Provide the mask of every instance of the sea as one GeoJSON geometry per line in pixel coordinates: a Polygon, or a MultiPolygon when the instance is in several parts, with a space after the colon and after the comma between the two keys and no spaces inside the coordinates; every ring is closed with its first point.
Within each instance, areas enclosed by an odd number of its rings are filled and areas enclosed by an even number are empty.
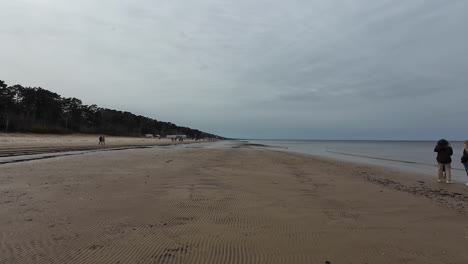
{"type": "MultiPolygon", "coordinates": [[[[245,140],[252,144],[261,144],[271,146],[276,150],[315,155],[346,161],[382,166],[398,170],[419,173],[435,178],[437,174],[437,169],[436,154],[433,150],[435,146],[435,141],[357,141],[335,140],[245,140]]],[[[463,165],[460,161],[464,147],[463,141],[452,141],[451,145],[454,151],[452,158],[452,177],[455,182],[467,182],[468,178],[463,165]]]]}

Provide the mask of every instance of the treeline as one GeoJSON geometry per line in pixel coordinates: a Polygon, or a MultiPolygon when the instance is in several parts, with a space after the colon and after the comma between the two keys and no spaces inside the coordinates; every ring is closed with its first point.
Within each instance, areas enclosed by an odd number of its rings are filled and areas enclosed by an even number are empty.
{"type": "Polygon", "coordinates": [[[218,136],[186,127],[181,127],[169,122],[164,122],[127,112],[118,111],[113,109],[101,108],[96,105],[84,105],[81,100],[74,98],[66,98],[62,97],[58,94],[39,87],[24,87],[20,85],[8,86],[4,81],[0,80],[0,131],[5,132],[59,133],[72,133],[77,132],[81,133],[104,134],[119,136],[140,136],[144,134],[158,134],[162,136],[173,134],[183,134],[193,138],[204,138],[209,137],[213,138],[218,136]]]}

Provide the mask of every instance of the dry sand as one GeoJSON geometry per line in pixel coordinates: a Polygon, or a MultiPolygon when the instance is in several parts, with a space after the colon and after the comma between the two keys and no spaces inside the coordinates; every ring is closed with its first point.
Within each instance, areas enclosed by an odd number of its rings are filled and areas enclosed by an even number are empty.
{"type": "Polygon", "coordinates": [[[22,155],[29,155],[41,153],[61,152],[65,151],[84,150],[109,149],[114,148],[142,146],[152,146],[178,144],[193,143],[193,140],[186,140],[182,142],[177,141],[175,142],[168,139],[159,139],[139,137],[129,137],[105,136],[106,140],[106,145],[98,145],[98,139],[100,135],[84,134],[57,135],[47,134],[7,133],[0,133],[0,157],[4,157],[22,155]]]}
{"type": "Polygon", "coordinates": [[[290,153],[243,148],[225,149],[200,149],[190,145],[184,148],[162,149],[143,149],[112,151],[0,165],[0,263],[264,263],[354,263],[358,264],[399,263],[468,263],[468,191],[464,186],[450,185],[416,181],[417,176],[366,165],[355,164],[290,153]]]}

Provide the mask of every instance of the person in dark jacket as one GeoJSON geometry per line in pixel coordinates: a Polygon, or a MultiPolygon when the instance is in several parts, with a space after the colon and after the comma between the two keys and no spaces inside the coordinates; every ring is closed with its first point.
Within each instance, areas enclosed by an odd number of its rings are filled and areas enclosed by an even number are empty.
{"type": "MultiPolygon", "coordinates": [[[[465,168],[467,175],[468,177],[468,140],[466,140],[465,142],[464,140],[465,147],[463,151],[463,155],[461,159],[461,161],[463,164],[465,168]]],[[[468,187],[468,182],[466,184],[468,187]]]]}
{"type": "Polygon", "coordinates": [[[445,171],[446,179],[446,183],[452,183],[451,178],[451,161],[452,163],[451,157],[453,154],[453,150],[450,145],[448,141],[444,139],[440,139],[437,143],[434,149],[434,152],[437,152],[438,172],[438,182],[442,182],[443,178],[443,171],[445,171]]]}

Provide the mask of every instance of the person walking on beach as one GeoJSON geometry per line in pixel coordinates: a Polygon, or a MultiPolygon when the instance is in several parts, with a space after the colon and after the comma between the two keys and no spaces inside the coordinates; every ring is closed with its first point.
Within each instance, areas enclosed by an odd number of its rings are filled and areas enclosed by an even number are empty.
{"type": "Polygon", "coordinates": [[[99,139],[99,145],[103,144],[104,146],[105,144],[105,137],[104,136],[100,136],[99,139]]]}
{"type": "MultiPolygon", "coordinates": [[[[461,161],[463,164],[465,168],[465,169],[468,177],[468,140],[465,140],[464,142],[465,146],[461,160],[461,161]]],[[[468,182],[466,184],[468,187],[468,182]]]]}
{"type": "Polygon", "coordinates": [[[436,159],[438,163],[438,182],[442,182],[443,180],[443,173],[445,170],[446,182],[447,183],[452,183],[451,178],[451,161],[452,163],[451,157],[453,154],[453,150],[450,145],[448,141],[444,139],[440,139],[437,143],[433,151],[438,153],[436,159]]]}

